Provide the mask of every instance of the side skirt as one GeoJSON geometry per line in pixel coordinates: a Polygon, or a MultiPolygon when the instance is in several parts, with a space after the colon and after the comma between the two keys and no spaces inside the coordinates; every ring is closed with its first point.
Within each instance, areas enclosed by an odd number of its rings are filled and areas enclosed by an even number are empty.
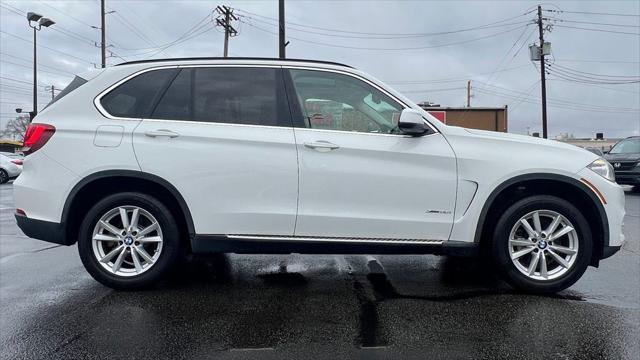
{"type": "Polygon", "coordinates": [[[265,236],[258,235],[195,235],[191,240],[192,249],[193,253],[227,253],[250,254],[289,254],[293,253],[306,254],[427,254],[461,256],[475,256],[479,254],[479,248],[477,243],[454,241],[397,239],[332,238],[308,237],[265,236]]]}

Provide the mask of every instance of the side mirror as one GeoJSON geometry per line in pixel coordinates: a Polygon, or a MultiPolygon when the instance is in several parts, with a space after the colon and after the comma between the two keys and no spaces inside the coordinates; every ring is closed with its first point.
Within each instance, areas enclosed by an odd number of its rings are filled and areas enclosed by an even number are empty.
{"type": "Polygon", "coordinates": [[[404,109],[401,113],[398,123],[398,127],[402,133],[413,136],[421,136],[426,134],[429,129],[426,125],[422,115],[417,111],[413,109],[404,109]]]}

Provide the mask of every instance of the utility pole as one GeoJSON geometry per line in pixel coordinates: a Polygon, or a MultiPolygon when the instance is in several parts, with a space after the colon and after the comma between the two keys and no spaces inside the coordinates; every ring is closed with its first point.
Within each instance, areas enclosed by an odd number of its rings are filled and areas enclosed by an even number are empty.
{"type": "Polygon", "coordinates": [[[106,67],[106,38],[105,17],[105,0],[101,0],[101,67],[104,68],[106,67]]]}
{"type": "Polygon", "coordinates": [[[542,122],[543,138],[548,138],[547,121],[546,89],[545,68],[544,38],[543,22],[542,13],[542,9],[540,5],[538,5],[537,13],[538,15],[538,23],[540,48],[541,80],[541,87],[542,109],[542,122]]]}
{"type": "Polygon", "coordinates": [[[50,85],[52,86],[47,86],[45,89],[45,91],[49,91],[50,89],[51,93],[51,99],[53,100],[55,96],[55,90],[59,90],[60,89],[56,89],[54,85],[50,85]]]}
{"type": "Polygon", "coordinates": [[[469,107],[470,107],[471,89],[471,80],[468,80],[467,85],[467,99],[466,106],[469,107]]]}
{"type": "Polygon", "coordinates": [[[237,35],[238,33],[236,29],[230,24],[231,20],[237,21],[238,19],[233,13],[233,9],[225,5],[221,6],[217,6],[216,10],[220,15],[216,19],[217,25],[223,27],[225,31],[224,50],[223,54],[225,58],[228,57],[228,48],[229,38],[237,35]]]}
{"type": "Polygon", "coordinates": [[[286,59],[286,52],[285,48],[287,44],[285,37],[285,7],[284,0],[279,0],[279,59],[286,59]]]}
{"type": "Polygon", "coordinates": [[[38,104],[37,103],[38,98],[37,93],[37,57],[36,34],[36,27],[33,27],[33,108],[32,112],[31,119],[37,115],[38,104]]]}

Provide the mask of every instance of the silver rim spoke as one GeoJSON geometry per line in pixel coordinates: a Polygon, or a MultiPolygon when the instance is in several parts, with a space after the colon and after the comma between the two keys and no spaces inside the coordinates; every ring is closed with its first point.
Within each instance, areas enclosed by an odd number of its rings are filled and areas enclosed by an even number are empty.
{"type": "Polygon", "coordinates": [[[531,241],[526,239],[520,238],[518,239],[510,240],[510,244],[513,246],[524,246],[528,247],[530,246],[534,246],[534,243],[531,241]]]}
{"type": "Polygon", "coordinates": [[[138,239],[139,242],[144,243],[158,242],[162,242],[162,238],[158,236],[152,236],[150,237],[143,237],[138,239]]]}
{"type": "Polygon", "coordinates": [[[123,226],[124,230],[129,229],[129,222],[128,215],[126,209],[122,208],[119,208],[119,212],[123,226]]]}
{"type": "Polygon", "coordinates": [[[565,235],[574,230],[573,227],[569,226],[565,226],[565,227],[561,229],[561,230],[554,234],[549,236],[549,241],[553,241],[565,235]]]}
{"type": "Polygon", "coordinates": [[[135,248],[131,248],[131,252],[132,260],[133,260],[136,271],[138,273],[142,271],[142,266],[138,257],[136,248],[134,247],[135,248]]]}
{"type": "Polygon", "coordinates": [[[540,234],[542,231],[540,216],[539,212],[535,212],[533,215],[534,228],[537,234],[540,234]]]}
{"type": "Polygon", "coordinates": [[[525,255],[534,251],[535,247],[533,246],[530,247],[522,250],[521,250],[512,254],[512,259],[517,259],[525,255]]]}
{"type": "Polygon", "coordinates": [[[555,252],[564,253],[562,254],[572,255],[576,254],[577,251],[566,247],[558,246],[554,245],[550,245],[550,250],[548,251],[554,250],[555,252]]]}
{"type": "Polygon", "coordinates": [[[93,239],[97,241],[118,241],[121,239],[118,237],[110,236],[102,234],[98,234],[94,236],[93,239]]]}
{"type": "Polygon", "coordinates": [[[526,231],[530,237],[535,238],[536,236],[536,234],[534,230],[526,219],[521,219],[520,222],[524,227],[526,231]]]}
{"type": "Polygon", "coordinates": [[[136,247],[136,250],[145,261],[146,262],[151,264],[155,262],[154,261],[152,257],[141,247],[136,247]]]}
{"type": "Polygon", "coordinates": [[[124,257],[127,251],[125,248],[123,248],[117,258],[112,267],[114,273],[116,273],[120,268],[124,259],[124,257]]]}
{"type": "Polygon", "coordinates": [[[541,275],[544,279],[548,279],[547,262],[544,252],[539,252],[540,256],[540,271],[541,275]]]}
{"type": "Polygon", "coordinates": [[[557,228],[560,223],[561,219],[561,217],[556,215],[553,221],[546,230],[547,235],[548,234],[552,234],[557,228]]]}
{"type": "Polygon", "coordinates": [[[117,207],[106,212],[99,220],[95,226],[91,240],[93,253],[102,268],[109,273],[126,277],[136,276],[150,269],[157,261],[162,251],[163,245],[163,235],[161,227],[153,215],[144,209],[136,206],[125,205],[117,207]]]}
{"type": "Polygon", "coordinates": [[[538,263],[540,259],[540,253],[537,253],[533,256],[528,269],[528,273],[529,275],[533,275],[537,267],[538,263]]]}
{"type": "Polygon", "coordinates": [[[157,222],[156,222],[152,224],[140,231],[138,234],[139,237],[142,237],[152,232],[157,229],[157,222]]]}
{"type": "Polygon", "coordinates": [[[124,247],[125,246],[121,245],[111,251],[99,260],[103,263],[108,263],[111,259],[121,252],[124,248],[124,247]]]}
{"type": "Polygon", "coordinates": [[[567,268],[569,267],[569,265],[564,258],[563,258],[556,253],[551,250],[548,250],[548,252],[562,267],[567,268]]]}
{"type": "Polygon", "coordinates": [[[514,225],[509,236],[508,245],[511,261],[520,272],[529,278],[541,281],[546,281],[556,279],[564,275],[571,269],[579,255],[579,240],[577,231],[568,219],[556,211],[539,209],[528,213],[521,217],[514,225]]]}
{"type": "Polygon", "coordinates": [[[117,236],[120,236],[122,232],[123,231],[116,228],[110,224],[102,220],[101,219],[100,224],[104,229],[108,231],[117,236]]]}
{"type": "Polygon", "coordinates": [[[138,225],[139,209],[137,208],[135,208],[132,213],[130,226],[132,230],[137,230],[138,225]]]}

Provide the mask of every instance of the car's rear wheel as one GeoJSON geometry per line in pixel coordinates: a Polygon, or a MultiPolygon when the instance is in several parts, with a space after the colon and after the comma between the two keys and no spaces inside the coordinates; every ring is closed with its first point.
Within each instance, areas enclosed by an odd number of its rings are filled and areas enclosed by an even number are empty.
{"type": "Polygon", "coordinates": [[[498,270],[512,286],[525,291],[537,293],[551,293],[560,291],[572,285],[582,276],[589,264],[592,252],[592,241],[591,232],[587,221],[577,208],[563,199],[552,196],[531,196],[515,203],[506,210],[498,221],[494,234],[492,252],[498,270]]]}
{"type": "Polygon", "coordinates": [[[0,184],[3,184],[8,182],[9,180],[9,176],[6,170],[2,169],[0,169],[0,184]]]}
{"type": "Polygon", "coordinates": [[[175,220],[166,206],[153,197],[142,193],[128,192],[111,195],[100,201],[90,209],[80,227],[78,243],[79,254],[86,269],[96,280],[107,286],[117,289],[129,289],[146,287],[161,279],[175,262],[179,252],[179,231],[175,220]]]}

